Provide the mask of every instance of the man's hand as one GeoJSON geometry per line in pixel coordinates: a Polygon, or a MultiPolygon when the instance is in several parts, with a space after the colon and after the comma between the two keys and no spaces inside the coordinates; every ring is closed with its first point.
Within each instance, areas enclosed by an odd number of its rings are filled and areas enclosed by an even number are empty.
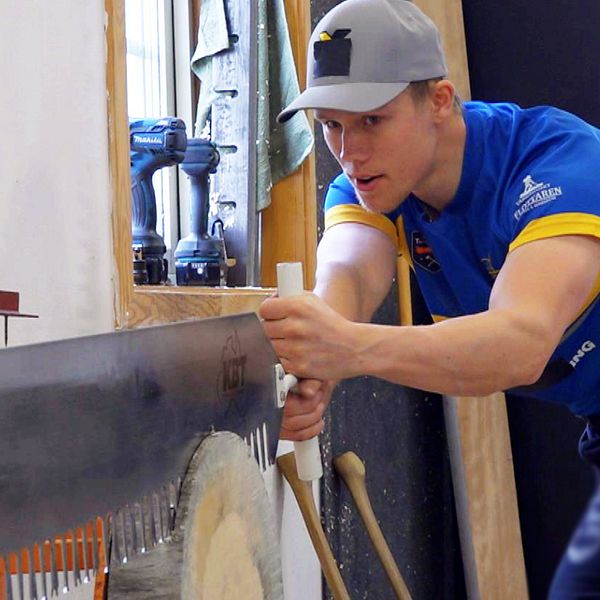
{"type": "Polygon", "coordinates": [[[292,373],[300,378],[317,379],[323,381],[333,379],[337,380],[355,375],[352,368],[358,343],[354,335],[354,328],[356,324],[344,318],[314,294],[306,292],[302,295],[289,298],[269,298],[260,306],[259,313],[263,320],[263,326],[286,372],[292,373]]]}
{"type": "Polygon", "coordinates": [[[335,382],[306,379],[300,381],[293,391],[289,391],[284,409],[283,421],[280,433],[280,439],[296,441],[303,441],[315,437],[323,430],[324,424],[323,415],[330,401],[332,392],[335,386],[335,382]]]}

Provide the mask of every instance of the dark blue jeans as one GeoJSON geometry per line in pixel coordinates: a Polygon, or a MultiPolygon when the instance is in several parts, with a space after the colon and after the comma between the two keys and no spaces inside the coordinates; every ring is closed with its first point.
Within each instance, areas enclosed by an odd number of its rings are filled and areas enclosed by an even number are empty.
{"type": "Polygon", "coordinates": [[[593,426],[588,424],[580,439],[579,446],[579,453],[584,460],[593,466],[596,476],[596,490],[590,501],[588,506],[574,533],[556,572],[549,593],[549,600],[561,600],[600,599],[600,427],[594,422],[593,426]]]}

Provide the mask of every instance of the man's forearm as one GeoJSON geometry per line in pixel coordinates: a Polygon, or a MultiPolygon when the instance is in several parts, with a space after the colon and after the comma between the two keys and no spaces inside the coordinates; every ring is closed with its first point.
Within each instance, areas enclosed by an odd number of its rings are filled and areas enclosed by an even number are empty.
{"type": "Polygon", "coordinates": [[[456,318],[433,325],[405,327],[353,324],[348,325],[354,330],[352,336],[356,341],[356,351],[348,375],[362,373],[386,379],[407,386],[453,395],[483,395],[521,385],[533,383],[539,376],[558,340],[544,339],[544,332],[516,321],[512,315],[499,311],[487,311],[476,315],[456,318]]]}

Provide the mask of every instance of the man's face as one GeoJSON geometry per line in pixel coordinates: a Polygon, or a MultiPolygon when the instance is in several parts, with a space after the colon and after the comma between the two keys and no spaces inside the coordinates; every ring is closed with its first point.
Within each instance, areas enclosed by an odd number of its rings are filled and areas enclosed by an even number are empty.
{"type": "Polygon", "coordinates": [[[383,213],[392,211],[412,192],[418,193],[419,188],[431,173],[434,165],[434,156],[436,141],[436,132],[427,101],[415,103],[410,91],[406,90],[385,106],[367,113],[356,113],[344,111],[321,109],[315,111],[315,117],[322,125],[325,140],[329,149],[340,165],[356,191],[358,197],[364,207],[374,212],[383,213]]]}

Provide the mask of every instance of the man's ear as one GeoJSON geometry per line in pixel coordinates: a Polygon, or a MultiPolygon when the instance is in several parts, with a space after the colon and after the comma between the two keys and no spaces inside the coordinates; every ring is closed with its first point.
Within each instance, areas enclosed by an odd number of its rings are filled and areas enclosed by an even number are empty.
{"type": "Polygon", "coordinates": [[[454,113],[454,104],[456,92],[454,84],[450,81],[446,79],[443,79],[434,83],[430,98],[434,119],[439,120],[444,120],[454,113]]]}

